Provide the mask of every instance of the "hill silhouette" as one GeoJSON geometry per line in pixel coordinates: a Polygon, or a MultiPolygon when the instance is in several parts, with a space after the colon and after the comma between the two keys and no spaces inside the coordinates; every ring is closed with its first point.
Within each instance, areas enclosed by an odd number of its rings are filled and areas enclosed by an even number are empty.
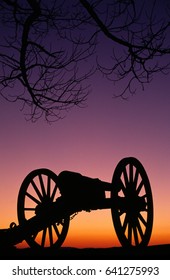
{"type": "Polygon", "coordinates": [[[129,250],[126,248],[121,247],[101,248],[83,248],[83,249],[68,247],[62,247],[58,250],[54,249],[45,249],[38,251],[31,248],[19,249],[14,247],[10,248],[4,248],[0,250],[0,259],[11,259],[9,260],[18,259],[58,259],[62,260],[69,259],[75,260],[78,259],[86,260],[91,259],[115,259],[119,260],[120,259],[124,260],[133,259],[145,259],[143,260],[150,259],[156,260],[163,259],[170,259],[170,244],[163,244],[161,245],[157,245],[149,246],[145,248],[138,248],[134,247],[129,250]]]}

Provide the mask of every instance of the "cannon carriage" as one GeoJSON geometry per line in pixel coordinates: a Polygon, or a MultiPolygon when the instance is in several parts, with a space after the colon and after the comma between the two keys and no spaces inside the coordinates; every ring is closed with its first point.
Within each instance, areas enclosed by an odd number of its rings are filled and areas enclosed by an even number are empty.
{"type": "Polygon", "coordinates": [[[126,247],[137,246],[146,246],[149,242],[152,230],[153,222],[153,202],[151,189],[149,180],[145,170],[141,163],[136,158],[130,157],[121,160],[116,167],[113,176],[111,183],[105,182],[98,179],[93,179],[72,171],[64,171],[57,175],[49,169],[40,169],[34,170],[27,175],[20,188],[18,196],[17,210],[19,225],[11,222],[10,229],[0,229],[0,244],[14,245],[25,240],[30,247],[42,249],[55,247],[60,248],[64,241],[67,235],[70,221],[75,214],[81,211],[86,211],[88,212],[99,209],[110,209],[115,230],[118,238],[122,246],[126,247]]]}

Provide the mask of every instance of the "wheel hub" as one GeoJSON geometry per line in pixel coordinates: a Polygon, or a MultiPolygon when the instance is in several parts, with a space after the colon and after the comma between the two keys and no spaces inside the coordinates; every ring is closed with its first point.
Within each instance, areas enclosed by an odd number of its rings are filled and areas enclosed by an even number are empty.
{"type": "Polygon", "coordinates": [[[146,209],[146,203],[144,198],[137,195],[136,192],[130,192],[125,199],[126,211],[128,213],[133,216],[133,215],[137,216],[139,212],[146,209]]]}
{"type": "Polygon", "coordinates": [[[38,204],[35,209],[35,214],[39,216],[44,216],[48,215],[51,211],[52,206],[52,202],[48,197],[44,199],[43,200],[40,204],[38,204]]]}

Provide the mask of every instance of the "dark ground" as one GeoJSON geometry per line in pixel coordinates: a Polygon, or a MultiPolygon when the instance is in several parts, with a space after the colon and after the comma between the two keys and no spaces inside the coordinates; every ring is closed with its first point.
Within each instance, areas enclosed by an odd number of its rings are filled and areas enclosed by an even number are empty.
{"type": "Polygon", "coordinates": [[[165,244],[161,245],[149,246],[145,248],[133,248],[129,250],[126,248],[119,247],[107,248],[87,248],[81,249],[73,248],[69,248],[51,249],[46,249],[42,251],[36,251],[30,248],[24,249],[8,248],[0,248],[0,260],[14,260],[27,259],[31,260],[34,259],[47,259],[74,260],[78,259],[83,260],[87,260],[91,259],[96,260],[108,259],[118,260],[122,259],[126,260],[131,259],[142,259],[146,260],[149,259],[157,260],[161,259],[170,260],[170,244],[165,244]]]}

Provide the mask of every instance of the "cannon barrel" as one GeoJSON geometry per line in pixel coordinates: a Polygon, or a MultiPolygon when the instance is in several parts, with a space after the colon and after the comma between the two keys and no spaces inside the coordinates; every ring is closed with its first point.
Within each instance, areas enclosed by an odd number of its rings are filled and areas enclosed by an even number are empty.
{"type": "Polygon", "coordinates": [[[84,176],[79,173],[74,172],[70,171],[62,171],[58,176],[58,183],[60,191],[60,193],[64,196],[66,196],[71,197],[80,195],[85,195],[85,197],[90,196],[95,196],[96,199],[100,196],[104,197],[104,191],[111,190],[111,183],[105,182],[97,178],[92,178],[85,176],[84,176]]]}

